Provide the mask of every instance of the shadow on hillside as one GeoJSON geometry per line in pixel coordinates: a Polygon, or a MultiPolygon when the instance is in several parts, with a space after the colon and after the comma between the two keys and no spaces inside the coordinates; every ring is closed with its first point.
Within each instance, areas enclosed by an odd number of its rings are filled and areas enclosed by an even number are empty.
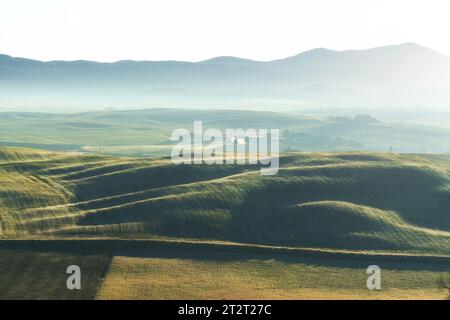
{"type": "Polygon", "coordinates": [[[119,251],[114,254],[117,256],[149,258],[180,259],[207,261],[220,261],[227,262],[251,260],[268,261],[276,261],[282,263],[301,264],[354,269],[365,269],[370,265],[379,265],[382,269],[399,270],[445,271],[450,271],[449,267],[443,263],[420,262],[414,261],[387,261],[382,258],[372,257],[349,257],[337,256],[328,258],[323,256],[319,257],[310,256],[260,253],[254,253],[236,252],[237,253],[226,252],[228,253],[198,250],[129,250],[127,251],[119,251]]]}
{"type": "Polygon", "coordinates": [[[150,258],[181,259],[204,261],[221,261],[226,262],[252,260],[267,261],[273,260],[282,263],[291,263],[355,269],[364,269],[371,265],[379,265],[382,269],[403,270],[450,271],[448,257],[405,256],[399,256],[359,254],[351,254],[298,250],[280,249],[227,245],[217,245],[201,243],[173,243],[160,241],[118,240],[85,240],[47,241],[43,240],[39,241],[28,240],[16,241],[8,241],[2,240],[0,244],[0,249],[39,252],[60,252],[83,255],[107,254],[111,256],[120,256],[150,258]]]}

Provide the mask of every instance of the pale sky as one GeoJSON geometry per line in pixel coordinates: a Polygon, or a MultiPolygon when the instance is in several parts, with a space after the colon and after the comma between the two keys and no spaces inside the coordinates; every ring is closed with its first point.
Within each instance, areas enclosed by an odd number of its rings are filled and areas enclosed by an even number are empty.
{"type": "Polygon", "coordinates": [[[317,47],[324,47],[337,50],[360,49],[407,42],[415,42],[450,56],[450,1],[446,0],[269,0],[0,0],[0,53],[42,60],[71,60],[84,59],[109,62],[123,59],[146,60],[176,60],[197,61],[217,56],[228,55],[259,60],[269,60],[289,56],[317,47]]]}

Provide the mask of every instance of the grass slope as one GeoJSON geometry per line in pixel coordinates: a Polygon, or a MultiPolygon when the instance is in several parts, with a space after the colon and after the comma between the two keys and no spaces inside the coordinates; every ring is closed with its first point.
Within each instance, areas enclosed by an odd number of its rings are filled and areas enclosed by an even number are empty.
{"type": "Polygon", "coordinates": [[[359,250],[383,250],[448,254],[450,250],[450,216],[447,211],[450,204],[450,157],[411,155],[352,153],[311,153],[285,154],[281,160],[282,167],[276,177],[261,176],[258,168],[247,166],[175,166],[167,159],[137,159],[48,152],[27,149],[3,148],[0,152],[0,174],[3,182],[0,186],[0,235],[5,238],[18,238],[26,236],[70,236],[181,237],[273,245],[359,250]]]}

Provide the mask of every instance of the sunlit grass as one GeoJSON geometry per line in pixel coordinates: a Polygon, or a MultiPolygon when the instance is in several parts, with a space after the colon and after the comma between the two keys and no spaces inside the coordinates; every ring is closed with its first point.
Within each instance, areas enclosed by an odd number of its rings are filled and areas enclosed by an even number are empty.
{"type": "Polygon", "coordinates": [[[300,263],[271,260],[239,260],[225,261],[219,258],[215,260],[198,260],[136,257],[124,257],[120,256],[113,259],[109,274],[97,296],[98,299],[446,299],[449,291],[439,285],[441,278],[448,277],[448,273],[441,271],[399,270],[393,265],[382,270],[382,291],[369,291],[366,286],[367,276],[365,266],[357,263],[352,267],[325,266],[314,264],[314,261],[300,263]]]}

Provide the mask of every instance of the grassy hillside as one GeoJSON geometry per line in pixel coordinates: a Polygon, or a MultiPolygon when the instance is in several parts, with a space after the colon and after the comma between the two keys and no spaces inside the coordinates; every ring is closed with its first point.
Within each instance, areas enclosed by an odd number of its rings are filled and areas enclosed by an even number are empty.
{"type": "Polygon", "coordinates": [[[5,238],[18,238],[26,236],[60,236],[180,237],[272,245],[359,250],[383,250],[448,254],[450,250],[450,216],[447,211],[450,204],[450,158],[443,156],[349,153],[312,154],[307,153],[287,154],[281,158],[282,167],[277,176],[261,176],[258,168],[247,166],[175,166],[167,159],[137,159],[48,152],[27,149],[5,148],[0,150],[0,174],[3,182],[0,186],[0,235],[5,238]]]}

